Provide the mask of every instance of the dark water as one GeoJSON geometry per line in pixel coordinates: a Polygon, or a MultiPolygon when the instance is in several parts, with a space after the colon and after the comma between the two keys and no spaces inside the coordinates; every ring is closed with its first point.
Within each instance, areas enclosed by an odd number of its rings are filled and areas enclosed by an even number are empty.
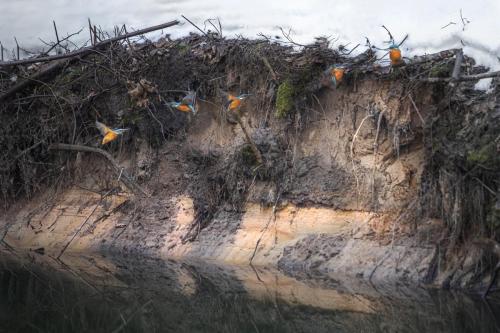
{"type": "Polygon", "coordinates": [[[21,258],[3,253],[0,268],[0,332],[500,332],[500,304],[494,300],[485,301],[475,300],[462,294],[447,292],[430,292],[422,289],[376,288],[350,281],[347,285],[331,279],[314,279],[299,281],[276,272],[246,267],[224,267],[151,259],[121,258],[84,255],[65,256],[60,264],[48,256],[34,254],[21,258]]]}

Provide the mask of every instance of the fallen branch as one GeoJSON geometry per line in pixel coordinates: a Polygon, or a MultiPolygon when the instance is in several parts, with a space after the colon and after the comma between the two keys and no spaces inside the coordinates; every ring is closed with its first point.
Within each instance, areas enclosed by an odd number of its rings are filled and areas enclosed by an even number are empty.
{"type": "Polygon", "coordinates": [[[57,60],[71,58],[79,56],[84,56],[89,54],[111,43],[128,38],[140,35],[150,32],[163,29],[169,27],[176,25],[180,23],[177,19],[166,23],[124,34],[125,35],[118,36],[96,43],[92,46],[87,47],[71,52],[65,54],[35,58],[4,62],[0,62],[0,67],[5,66],[9,66],[22,65],[57,60]]]}
{"type": "Polygon", "coordinates": [[[147,197],[151,196],[135,182],[110,154],[103,150],[98,148],[91,147],[79,145],[64,144],[58,143],[60,144],[54,144],[49,147],[49,150],[60,150],[75,151],[96,153],[100,155],[110,162],[119,178],[120,181],[129,189],[136,194],[140,193],[147,197]]]}
{"type": "Polygon", "coordinates": [[[190,20],[186,17],[183,15],[181,15],[182,17],[183,18],[192,25],[203,34],[207,37],[209,37],[207,33],[200,28],[190,20]]]}
{"type": "Polygon", "coordinates": [[[15,85],[6,91],[4,94],[0,95],[0,102],[7,99],[15,94],[20,91],[52,75],[55,75],[67,65],[71,61],[65,60],[60,60],[47,66],[45,69],[41,70],[30,77],[15,85]]]}
{"type": "MultiPolygon", "coordinates": [[[[495,72],[490,72],[472,75],[462,76],[455,80],[459,82],[462,81],[475,81],[487,78],[491,78],[498,77],[500,76],[500,71],[493,71],[495,72]]],[[[447,78],[442,78],[436,77],[438,78],[425,78],[419,79],[420,81],[433,83],[440,82],[449,82],[453,80],[452,76],[447,78]]]]}
{"type": "MultiPolygon", "coordinates": [[[[401,64],[401,67],[406,67],[413,66],[428,62],[438,62],[455,56],[460,49],[448,49],[450,50],[441,51],[436,53],[425,55],[419,56],[415,56],[412,58],[405,58],[404,64],[401,64]]],[[[373,64],[371,60],[366,64],[368,54],[366,52],[361,55],[360,60],[356,60],[354,57],[351,61],[352,65],[358,65],[356,67],[363,71],[376,71],[380,69],[380,64],[373,64]]],[[[385,53],[381,58],[385,57],[389,53],[385,53]]]]}
{"type": "Polygon", "coordinates": [[[455,56],[460,49],[448,49],[450,50],[446,50],[431,54],[419,56],[416,56],[406,61],[406,65],[414,65],[423,63],[427,62],[438,61],[446,59],[455,56]]]}

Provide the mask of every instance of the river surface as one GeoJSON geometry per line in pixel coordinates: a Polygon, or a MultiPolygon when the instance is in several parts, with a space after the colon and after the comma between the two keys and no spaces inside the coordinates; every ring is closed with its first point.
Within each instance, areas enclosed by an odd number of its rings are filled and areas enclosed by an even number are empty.
{"type": "Polygon", "coordinates": [[[250,267],[219,266],[205,263],[183,262],[127,256],[106,256],[94,254],[65,254],[59,262],[49,254],[0,252],[0,332],[402,332],[500,332],[500,301],[493,299],[486,301],[447,291],[432,291],[421,288],[410,289],[399,286],[375,286],[359,281],[348,280],[343,282],[332,278],[312,277],[293,278],[273,270],[250,267]]]}
{"type": "Polygon", "coordinates": [[[401,41],[408,32],[410,36],[405,45],[404,55],[417,54],[450,48],[465,46],[465,53],[474,56],[478,62],[499,69],[500,41],[497,37],[500,26],[500,0],[448,0],[438,1],[430,0],[410,1],[388,0],[373,1],[369,0],[332,1],[314,0],[303,1],[295,0],[261,0],[243,1],[221,0],[76,0],[0,0],[0,40],[12,56],[15,36],[21,46],[28,49],[43,46],[40,38],[47,42],[54,41],[55,37],[52,21],[56,21],[60,37],[84,29],[75,41],[79,46],[88,40],[88,18],[103,30],[112,31],[113,26],[124,24],[131,28],[138,29],[177,19],[182,20],[182,25],[163,31],[176,37],[197,30],[180,16],[184,15],[204,30],[211,28],[204,20],[211,18],[220,18],[224,36],[242,35],[257,39],[259,32],[271,37],[279,35],[283,41],[281,26],[298,43],[309,43],[317,36],[329,36],[332,42],[331,46],[347,45],[351,47],[362,44],[355,52],[364,50],[365,36],[380,47],[386,47],[387,34],[380,25],[385,24],[392,32],[397,41],[401,41]]]}

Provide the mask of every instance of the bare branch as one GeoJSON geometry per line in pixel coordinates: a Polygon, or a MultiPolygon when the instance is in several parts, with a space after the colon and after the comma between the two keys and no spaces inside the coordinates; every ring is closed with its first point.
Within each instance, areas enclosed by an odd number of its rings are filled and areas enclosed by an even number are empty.
{"type": "Polygon", "coordinates": [[[209,37],[209,35],[195,24],[193,22],[183,15],[180,16],[182,17],[192,25],[203,34],[207,37],[209,37]]]}
{"type": "Polygon", "coordinates": [[[394,43],[394,39],[391,33],[388,28],[384,25],[382,25],[382,29],[383,27],[387,32],[389,36],[390,40],[389,43],[394,43]]]}
{"type": "MultiPolygon", "coordinates": [[[[483,79],[488,78],[500,77],[500,71],[496,71],[494,72],[489,72],[480,74],[464,76],[460,76],[456,81],[474,81],[483,79]]],[[[420,79],[420,81],[429,82],[448,82],[453,81],[451,77],[447,78],[426,78],[420,79]]]]}
{"type": "Polygon", "coordinates": [[[146,33],[158,30],[176,25],[180,23],[178,20],[176,20],[163,24],[135,31],[124,35],[111,38],[97,43],[92,46],[86,47],[66,54],[35,58],[14,61],[4,62],[0,62],[0,66],[10,66],[50,61],[88,55],[98,49],[102,48],[102,47],[114,42],[131,37],[142,35],[146,33]]]}
{"type": "Polygon", "coordinates": [[[449,22],[449,23],[442,27],[441,28],[441,29],[445,29],[447,27],[451,25],[456,25],[456,23],[452,21],[449,22]]]}
{"type": "Polygon", "coordinates": [[[147,198],[151,196],[135,182],[128,174],[109,153],[101,149],[87,146],[66,144],[58,143],[59,144],[54,144],[49,147],[49,150],[62,150],[73,151],[88,152],[95,153],[100,155],[110,162],[122,183],[134,193],[137,194],[139,193],[145,195],[147,198]]]}

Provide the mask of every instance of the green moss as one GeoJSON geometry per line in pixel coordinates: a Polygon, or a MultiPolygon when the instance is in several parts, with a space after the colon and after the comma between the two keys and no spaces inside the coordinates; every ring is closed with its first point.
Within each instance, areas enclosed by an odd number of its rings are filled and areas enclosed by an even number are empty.
{"type": "Polygon", "coordinates": [[[246,145],[240,150],[243,162],[247,165],[252,166],[257,164],[257,159],[250,145],[246,145]]]}
{"type": "Polygon", "coordinates": [[[180,55],[182,56],[186,55],[189,51],[190,49],[189,45],[184,43],[181,43],[176,46],[176,47],[178,50],[180,55]]]}
{"type": "Polygon", "coordinates": [[[431,67],[429,74],[430,77],[448,77],[450,74],[450,67],[447,65],[449,64],[440,64],[442,65],[438,65],[431,67]]]}
{"type": "Polygon", "coordinates": [[[467,163],[471,166],[477,165],[481,165],[485,167],[496,169],[496,168],[500,168],[500,156],[497,151],[495,142],[491,142],[478,149],[474,150],[468,152],[467,157],[467,163]]]}
{"type": "Polygon", "coordinates": [[[495,232],[496,230],[500,228],[500,209],[495,202],[493,202],[488,210],[487,217],[486,216],[487,223],[491,230],[491,232],[495,232]]]}
{"type": "Polygon", "coordinates": [[[276,118],[283,118],[293,109],[294,103],[294,92],[295,94],[294,88],[292,84],[288,79],[279,85],[277,93],[276,102],[276,118]]]}
{"type": "Polygon", "coordinates": [[[61,75],[60,74],[59,80],[63,83],[68,84],[72,82],[76,79],[81,77],[83,75],[83,71],[81,67],[72,67],[68,69],[67,70],[67,71],[61,75]]]}

